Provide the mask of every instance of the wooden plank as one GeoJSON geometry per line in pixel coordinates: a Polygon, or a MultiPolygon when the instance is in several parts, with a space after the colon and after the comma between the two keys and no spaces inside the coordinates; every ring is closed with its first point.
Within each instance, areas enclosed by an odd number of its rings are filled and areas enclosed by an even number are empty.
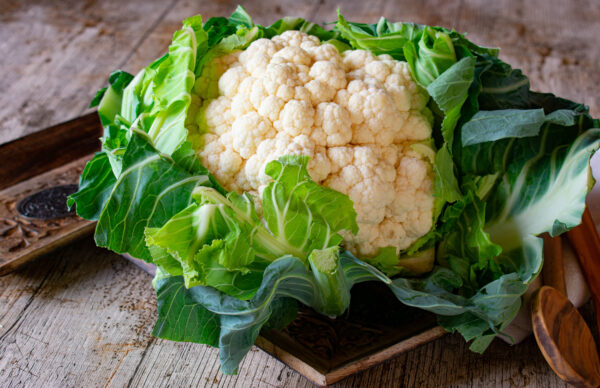
{"type": "Polygon", "coordinates": [[[152,290],[145,277],[140,279],[138,269],[129,265],[116,255],[95,247],[91,238],[77,243],[47,259],[43,259],[15,274],[0,278],[0,343],[0,381],[16,386],[95,386],[107,384],[117,369],[132,370],[142,356],[150,338],[152,316],[156,308],[151,302],[153,295],[152,290]]]}
{"type": "Polygon", "coordinates": [[[106,84],[110,72],[122,66],[132,52],[145,38],[171,7],[173,2],[122,1],[118,0],[96,1],[65,0],[57,2],[1,2],[0,23],[0,91],[0,144],[8,142],[52,125],[80,115],[85,112],[96,91],[106,84]]]}
{"type": "Polygon", "coordinates": [[[102,128],[96,113],[92,112],[81,117],[54,126],[0,146],[0,166],[4,166],[0,171],[0,190],[13,185],[26,179],[37,176],[47,171],[64,165],[72,161],[88,155],[101,148],[99,138],[102,134],[102,128]]]}

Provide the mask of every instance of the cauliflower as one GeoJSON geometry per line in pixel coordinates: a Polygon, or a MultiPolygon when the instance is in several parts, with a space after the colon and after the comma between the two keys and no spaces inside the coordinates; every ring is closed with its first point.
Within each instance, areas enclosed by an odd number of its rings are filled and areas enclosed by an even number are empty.
{"type": "Polygon", "coordinates": [[[396,246],[397,253],[431,230],[433,219],[433,179],[430,161],[410,146],[431,138],[432,124],[431,114],[426,107],[428,96],[412,79],[407,63],[395,60],[389,55],[376,56],[365,50],[349,50],[341,53],[331,44],[320,42],[316,37],[297,31],[287,31],[270,39],[257,39],[246,50],[219,57],[207,64],[196,82],[196,91],[201,101],[192,130],[196,128],[202,139],[199,155],[203,163],[228,190],[249,191],[258,198],[271,179],[263,172],[267,163],[284,155],[306,155],[311,158],[308,169],[312,179],[318,183],[346,194],[353,201],[359,227],[359,234],[343,233],[345,245],[355,254],[367,257],[377,255],[381,247],[396,246]]]}

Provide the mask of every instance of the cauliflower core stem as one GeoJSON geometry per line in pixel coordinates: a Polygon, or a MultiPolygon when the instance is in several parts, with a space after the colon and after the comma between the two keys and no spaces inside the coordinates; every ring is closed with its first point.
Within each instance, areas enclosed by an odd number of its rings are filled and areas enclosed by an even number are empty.
{"type": "Polygon", "coordinates": [[[381,247],[394,246],[399,251],[408,247],[431,229],[433,213],[433,181],[431,163],[411,147],[415,143],[429,140],[432,131],[431,114],[426,107],[429,97],[412,79],[407,63],[395,60],[387,55],[376,56],[365,50],[351,50],[341,53],[331,44],[321,44],[318,38],[298,31],[288,31],[271,39],[258,39],[245,50],[219,57],[209,62],[196,82],[188,127],[197,140],[200,158],[204,164],[228,190],[252,192],[259,198],[270,178],[264,174],[265,164],[281,156],[302,154],[312,157],[307,169],[315,182],[347,194],[353,202],[360,230],[358,234],[343,233],[346,247],[355,254],[365,257],[376,255],[381,247]]]}

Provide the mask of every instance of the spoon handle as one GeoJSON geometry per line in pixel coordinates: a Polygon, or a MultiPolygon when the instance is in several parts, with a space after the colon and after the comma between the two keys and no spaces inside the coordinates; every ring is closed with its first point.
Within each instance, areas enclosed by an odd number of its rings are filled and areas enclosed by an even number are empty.
{"type": "Polygon", "coordinates": [[[583,214],[581,226],[579,225],[566,233],[573,246],[576,253],[595,305],[596,317],[598,328],[600,334],[600,238],[598,235],[595,224],[587,207],[583,214]]]}
{"type": "Polygon", "coordinates": [[[542,277],[543,283],[556,289],[566,296],[566,286],[564,270],[564,265],[562,253],[562,236],[551,237],[547,233],[544,237],[544,243],[543,247],[544,251],[544,261],[542,269],[542,277]]]}

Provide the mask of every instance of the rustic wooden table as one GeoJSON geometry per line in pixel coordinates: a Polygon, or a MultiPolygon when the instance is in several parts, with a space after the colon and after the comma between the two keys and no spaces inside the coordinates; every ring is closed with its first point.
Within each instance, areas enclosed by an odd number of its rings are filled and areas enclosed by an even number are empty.
{"type": "MultiPolygon", "coordinates": [[[[149,276],[119,256],[95,247],[91,238],[86,238],[0,279],[0,386],[9,386],[277,386],[312,386],[308,380],[256,348],[244,359],[238,376],[225,376],[220,373],[216,350],[201,345],[175,343],[152,338],[151,331],[156,311],[155,299],[149,276]]],[[[134,72],[165,51],[172,35],[185,17],[198,13],[209,16],[230,14],[236,2],[174,0],[162,2],[109,0],[29,1],[12,2],[1,0],[0,11],[0,144],[85,113],[93,93],[107,82],[107,75],[117,67],[134,72]]],[[[318,22],[332,21],[339,3],[348,19],[374,22],[382,14],[391,19],[443,25],[467,32],[475,42],[502,47],[501,57],[530,75],[534,88],[585,102],[596,116],[600,115],[600,76],[597,63],[600,53],[596,38],[600,31],[600,2],[594,0],[566,1],[562,0],[496,1],[476,0],[415,2],[411,1],[355,0],[347,2],[323,0],[260,0],[243,4],[258,23],[268,23],[285,15],[299,15],[318,22]]],[[[547,387],[564,386],[545,363],[532,337],[514,348],[497,339],[483,356],[471,353],[460,337],[449,335],[341,382],[338,386],[532,386],[547,387]]]]}

